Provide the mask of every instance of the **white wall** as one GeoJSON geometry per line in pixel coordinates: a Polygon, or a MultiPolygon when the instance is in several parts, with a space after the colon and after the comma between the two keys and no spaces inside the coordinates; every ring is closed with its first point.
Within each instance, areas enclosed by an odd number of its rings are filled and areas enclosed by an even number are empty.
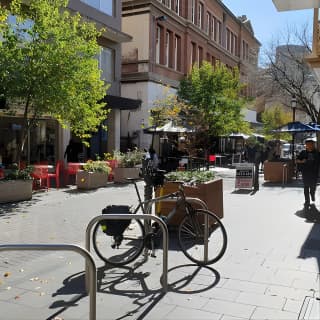
{"type": "Polygon", "coordinates": [[[139,133],[139,138],[137,142],[138,147],[142,149],[144,148],[148,149],[151,143],[152,135],[143,133],[142,123],[144,123],[144,127],[146,128],[150,126],[149,119],[150,115],[149,111],[153,106],[153,102],[156,100],[162,99],[166,96],[164,95],[170,93],[174,93],[177,91],[173,89],[166,90],[166,89],[163,85],[152,82],[140,82],[133,84],[134,83],[127,84],[123,84],[121,90],[123,98],[124,97],[135,99],[140,99],[142,102],[141,107],[138,109],[130,111],[122,111],[121,116],[121,136],[124,137],[128,135],[128,131],[131,136],[133,132],[136,131],[139,133]]]}

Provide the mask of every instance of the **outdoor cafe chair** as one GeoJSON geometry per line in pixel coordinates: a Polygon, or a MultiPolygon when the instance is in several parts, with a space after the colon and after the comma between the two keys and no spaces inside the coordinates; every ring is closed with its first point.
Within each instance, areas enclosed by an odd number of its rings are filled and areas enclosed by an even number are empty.
{"type": "Polygon", "coordinates": [[[80,163],[68,162],[68,163],[65,170],[65,184],[70,184],[70,176],[76,176],[77,172],[81,169],[82,164],[80,163]]]}
{"type": "Polygon", "coordinates": [[[51,179],[55,179],[55,182],[56,188],[60,188],[60,173],[63,172],[64,163],[63,160],[58,160],[55,168],[55,172],[53,173],[48,172],[47,183],[47,187],[49,190],[50,186],[50,181],[51,179]]]}
{"type": "Polygon", "coordinates": [[[209,167],[212,163],[212,165],[215,165],[216,159],[216,155],[210,154],[209,157],[208,161],[209,159],[209,167]]]}
{"type": "Polygon", "coordinates": [[[33,189],[37,189],[38,186],[42,187],[46,187],[48,183],[48,162],[40,162],[42,163],[37,163],[33,165],[33,170],[31,174],[31,175],[33,178],[33,189]],[[46,183],[46,184],[44,183],[45,181],[46,183]]]}

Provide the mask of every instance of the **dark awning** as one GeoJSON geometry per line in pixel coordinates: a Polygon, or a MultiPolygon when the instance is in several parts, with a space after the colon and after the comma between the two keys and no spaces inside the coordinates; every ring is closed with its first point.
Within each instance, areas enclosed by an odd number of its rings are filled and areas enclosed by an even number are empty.
{"type": "Polygon", "coordinates": [[[141,105],[141,100],[132,99],[128,98],[120,97],[121,96],[106,95],[103,99],[102,101],[107,103],[107,108],[111,109],[130,110],[139,108],[141,105]]]}

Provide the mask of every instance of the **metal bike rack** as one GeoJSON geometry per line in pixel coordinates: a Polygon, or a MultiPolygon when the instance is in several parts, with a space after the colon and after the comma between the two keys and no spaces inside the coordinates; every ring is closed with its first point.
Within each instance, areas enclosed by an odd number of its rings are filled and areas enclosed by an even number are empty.
{"type": "Polygon", "coordinates": [[[166,225],[159,217],[147,214],[107,214],[101,215],[92,218],[87,226],[86,230],[85,247],[88,252],[90,252],[91,231],[94,225],[98,222],[102,220],[121,220],[132,219],[139,220],[137,219],[149,220],[153,220],[159,224],[162,230],[163,238],[163,274],[161,278],[159,278],[163,280],[159,282],[161,282],[164,292],[167,292],[168,288],[168,229],[166,225]]]}
{"type": "Polygon", "coordinates": [[[90,299],[89,320],[96,320],[96,302],[97,280],[97,273],[96,266],[94,260],[92,256],[88,251],[81,247],[77,245],[69,244],[6,244],[4,245],[0,245],[0,252],[3,251],[74,251],[78,253],[84,257],[86,261],[85,279],[86,285],[89,283],[89,291],[86,292],[89,293],[90,299]]]}
{"type": "MultiPolygon", "coordinates": [[[[147,213],[151,213],[151,209],[152,203],[163,201],[163,200],[171,202],[175,202],[177,201],[175,197],[171,197],[167,195],[163,195],[165,196],[158,197],[153,199],[149,201],[148,202],[149,207],[147,209],[147,213]]],[[[192,197],[185,197],[186,201],[190,203],[194,203],[200,205],[202,209],[207,210],[209,210],[207,204],[202,200],[198,198],[192,197]]],[[[206,232],[204,236],[205,241],[204,242],[204,257],[207,262],[208,258],[208,240],[207,225],[208,221],[206,219],[205,224],[205,228],[206,232]]]]}

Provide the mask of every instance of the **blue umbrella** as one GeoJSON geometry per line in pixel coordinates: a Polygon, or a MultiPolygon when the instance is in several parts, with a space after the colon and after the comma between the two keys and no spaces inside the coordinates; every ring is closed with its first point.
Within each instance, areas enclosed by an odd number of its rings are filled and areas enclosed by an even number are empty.
{"type": "Polygon", "coordinates": [[[311,132],[314,131],[320,131],[320,126],[316,124],[304,124],[298,121],[294,121],[296,122],[290,122],[274,130],[272,130],[272,132],[285,133],[285,132],[290,133],[311,132]]]}

